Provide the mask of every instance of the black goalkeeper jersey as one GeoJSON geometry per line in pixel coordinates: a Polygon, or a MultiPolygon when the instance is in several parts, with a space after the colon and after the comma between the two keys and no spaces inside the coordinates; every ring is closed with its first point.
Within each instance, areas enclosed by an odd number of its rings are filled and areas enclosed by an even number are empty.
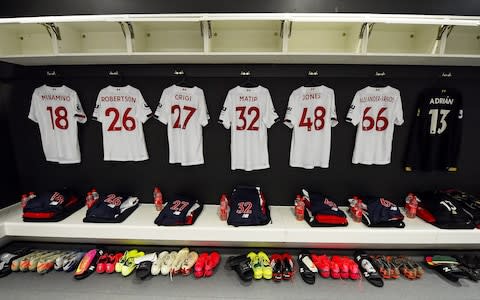
{"type": "Polygon", "coordinates": [[[461,141],[463,110],[461,94],[457,90],[448,88],[432,88],[426,90],[421,93],[417,106],[417,113],[411,133],[406,158],[405,170],[409,171],[417,169],[428,171],[437,170],[456,171],[461,141]]]}

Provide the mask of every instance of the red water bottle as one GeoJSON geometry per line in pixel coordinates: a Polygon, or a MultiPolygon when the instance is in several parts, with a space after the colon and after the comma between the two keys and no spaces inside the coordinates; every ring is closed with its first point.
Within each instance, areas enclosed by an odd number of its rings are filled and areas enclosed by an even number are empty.
{"type": "Polygon", "coordinates": [[[351,205],[351,209],[350,207],[352,217],[355,222],[361,222],[363,213],[362,202],[363,201],[356,196],[354,196],[353,199],[354,200],[352,204],[351,205]]]}
{"type": "Polygon", "coordinates": [[[228,217],[228,199],[226,194],[222,194],[220,200],[219,214],[220,218],[222,221],[226,221],[228,217]]]}
{"type": "Polygon", "coordinates": [[[305,202],[300,199],[298,194],[295,203],[295,214],[296,218],[298,221],[302,221],[304,220],[304,216],[305,202]]]}
{"type": "Polygon", "coordinates": [[[21,206],[23,209],[26,205],[29,199],[28,195],[26,194],[22,194],[21,199],[21,206]]]}
{"type": "Polygon", "coordinates": [[[154,198],[154,204],[156,208],[157,211],[161,211],[163,208],[163,197],[161,192],[159,188],[155,186],[153,194],[154,198]]]}
{"type": "Polygon", "coordinates": [[[415,194],[409,193],[406,198],[406,202],[405,206],[406,212],[407,217],[411,218],[415,218],[418,205],[418,200],[416,196],[414,195],[415,194]]]}
{"type": "Polygon", "coordinates": [[[86,198],[86,205],[88,209],[92,207],[93,206],[95,202],[92,192],[88,192],[86,198]]]}

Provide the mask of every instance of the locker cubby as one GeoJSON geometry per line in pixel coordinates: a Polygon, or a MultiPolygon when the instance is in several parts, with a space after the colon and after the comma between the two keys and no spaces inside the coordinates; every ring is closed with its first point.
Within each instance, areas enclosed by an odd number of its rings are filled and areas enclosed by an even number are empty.
{"type": "Polygon", "coordinates": [[[360,23],[325,23],[295,22],[291,22],[291,34],[289,39],[288,48],[289,52],[302,52],[325,53],[355,53],[359,44],[359,35],[362,24],[360,23]]]}
{"type": "Polygon", "coordinates": [[[198,20],[197,22],[137,22],[133,23],[134,35],[134,52],[203,52],[203,38],[201,32],[201,24],[198,20]]]}
{"type": "Polygon", "coordinates": [[[439,25],[426,25],[404,24],[393,24],[375,23],[373,29],[369,36],[367,53],[387,53],[391,55],[402,54],[423,54],[427,55],[431,53],[433,47],[436,39],[438,29],[439,25]]]}
{"type": "Polygon", "coordinates": [[[122,53],[127,52],[126,40],[119,23],[117,22],[69,22],[67,23],[57,23],[60,29],[61,38],[58,42],[59,53],[122,53]]]}
{"type": "Polygon", "coordinates": [[[0,27],[0,56],[36,55],[46,55],[54,53],[51,40],[47,30],[42,24],[2,24],[0,27]]]}
{"type": "Polygon", "coordinates": [[[460,55],[480,55],[480,27],[476,26],[455,26],[450,33],[447,39],[446,45],[445,54],[460,55]]]}
{"type": "Polygon", "coordinates": [[[211,21],[211,25],[212,35],[210,41],[210,52],[217,52],[282,52],[281,24],[281,20],[267,21],[263,20],[259,21],[257,20],[251,21],[247,20],[237,21],[211,21]]]}

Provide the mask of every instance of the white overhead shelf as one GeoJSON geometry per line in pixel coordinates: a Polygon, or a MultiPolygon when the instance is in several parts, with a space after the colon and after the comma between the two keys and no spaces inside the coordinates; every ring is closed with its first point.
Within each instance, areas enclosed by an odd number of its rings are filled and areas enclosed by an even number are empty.
{"type": "Polygon", "coordinates": [[[460,16],[392,15],[366,14],[267,14],[192,14],[71,16],[16,18],[0,19],[0,60],[25,65],[71,64],[206,63],[258,63],[389,64],[461,65],[478,66],[480,55],[480,18],[460,16]]]}
{"type": "Polygon", "coordinates": [[[173,227],[158,226],[153,223],[158,213],[152,204],[141,204],[139,208],[121,224],[82,223],[87,208],[83,208],[66,219],[57,223],[35,223],[23,222],[21,218],[21,209],[19,205],[14,205],[0,211],[0,244],[4,239],[39,241],[97,243],[147,244],[156,245],[227,246],[255,247],[330,248],[365,248],[386,249],[394,247],[404,249],[480,249],[480,235],[478,230],[441,230],[418,218],[405,220],[406,227],[402,229],[394,228],[370,228],[361,223],[356,223],[349,216],[349,225],[345,227],[336,227],[312,228],[307,223],[295,220],[292,207],[278,206],[270,207],[272,223],[264,226],[233,227],[220,220],[217,214],[218,205],[205,205],[202,213],[193,226],[173,227]]]}

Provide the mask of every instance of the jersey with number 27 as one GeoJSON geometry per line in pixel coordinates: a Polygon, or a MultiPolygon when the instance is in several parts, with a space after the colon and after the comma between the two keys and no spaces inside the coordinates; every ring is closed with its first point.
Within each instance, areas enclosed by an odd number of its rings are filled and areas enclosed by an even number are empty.
{"type": "Polygon", "coordinates": [[[391,160],[392,145],[394,129],[394,125],[402,125],[404,121],[401,99],[399,90],[389,86],[384,87],[367,87],[358,91],[355,95],[347,115],[347,121],[357,126],[356,140],[352,159],[352,163],[369,165],[374,164],[382,165],[389,164],[391,160]]]}
{"type": "Polygon", "coordinates": [[[287,110],[285,117],[284,124],[293,129],[290,156],[290,166],[311,169],[317,167],[328,168],[330,156],[331,136],[331,128],[338,124],[335,106],[334,90],[323,85],[314,87],[301,87],[293,91],[289,99],[287,110]]]}
{"type": "Polygon", "coordinates": [[[87,119],[76,92],[70,88],[64,85],[60,87],[52,87],[44,85],[35,89],[32,95],[30,110],[28,117],[33,121],[38,123],[42,142],[43,150],[47,161],[57,162],[63,164],[80,163],[81,159],[80,150],[77,133],[77,122],[85,123],[87,119]]]}
{"type": "Polygon", "coordinates": [[[208,124],[209,117],[207,109],[203,90],[197,87],[190,88],[173,85],[164,90],[155,113],[155,117],[161,122],[167,125],[168,138],[169,144],[169,163],[179,163],[183,166],[198,165],[204,163],[203,148],[203,139],[202,128],[208,124]]]}
{"type": "Polygon", "coordinates": [[[142,124],[148,120],[152,113],[139,90],[129,85],[122,87],[117,87],[109,86],[101,90],[98,95],[96,104],[93,115],[96,120],[102,123],[104,160],[121,161],[142,161],[148,159],[148,155],[145,142],[142,124]]]}
{"type": "Polygon", "coordinates": [[[265,87],[259,86],[251,88],[237,86],[229,91],[225,101],[218,121],[227,129],[231,129],[231,170],[242,169],[247,171],[270,168],[268,151],[267,130],[278,120],[278,116],[275,111],[269,91],[265,87]]]}

